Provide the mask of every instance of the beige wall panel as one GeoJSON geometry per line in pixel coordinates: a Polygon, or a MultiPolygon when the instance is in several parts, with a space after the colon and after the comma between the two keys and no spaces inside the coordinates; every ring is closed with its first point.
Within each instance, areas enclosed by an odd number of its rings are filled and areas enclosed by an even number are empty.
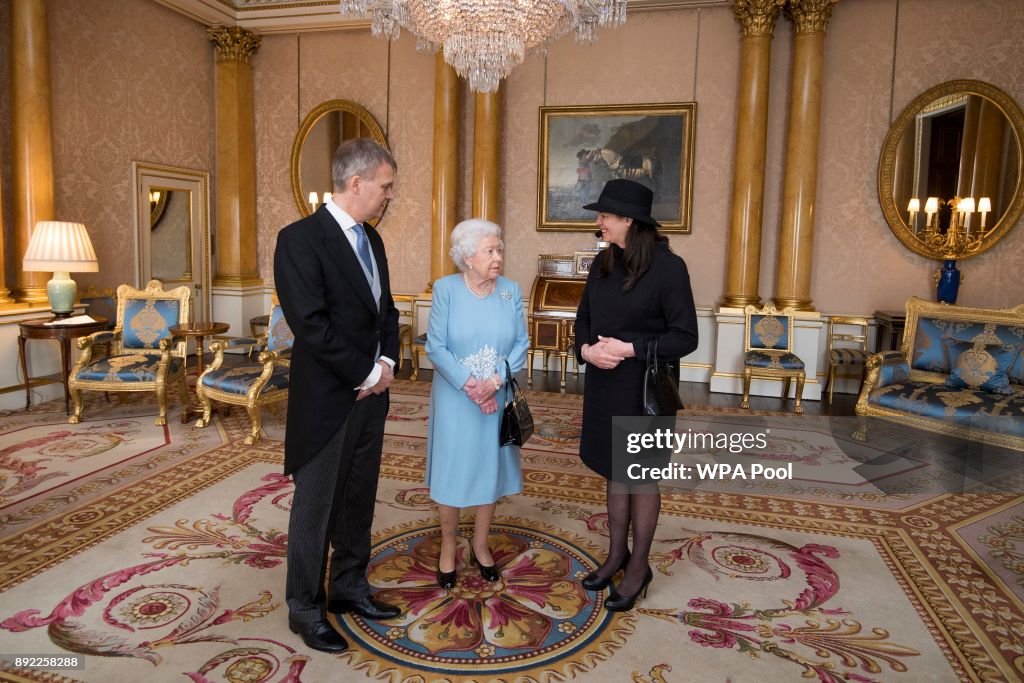
{"type": "Polygon", "coordinates": [[[857,2],[841,2],[834,6],[825,41],[820,144],[811,291],[815,307],[822,312],[871,312],[878,309],[901,308],[893,293],[904,299],[912,295],[928,297],[925,261],[900,245],[883,218],[877,197],[876,169],[881,146],[889,127],[889,110],[893,39],[897,4],[889,0],[861,0],[857,2]],[[865,26],[879,27],[865,32],[865,26]]]}
{"type": "MultiPolygon", "coordinates": [[[[777,20],[772,45],[767,133],[761,264],[759,282],[759,293],[763,301],[770,298],[775,290],[776,268],[782,205],[782,197],[788,117],[788,102],[791,79],[791,65],[793,50],[793,24],[781,15],[777,20]]],[[[730,146],[730,154],[735,154],[730,146]]],[[[724,290],[724,277],[721,284],[724,290]]]]}
{"type": "Polygon", "coordinates": [[[140,160],[213,172],[213,77],[214,53],[203,26],[155,3],[114,0],[51,0],[48,4],[50,33],[56,217],[85,223],[100,260],[98,273],[84,273],[74,276],[81,287],[90,284],[112,286],[134,280],[134,255],[135,231],[133,220],[131,160],[140,160]]]}
{"type": "MultiPolygon", "coordinates": [[[[1020,36],[1024,35],[1024,4],[1016,0],[976,0],[966,3],[955,0],[901,0],[896,61],[893,114],[897,116],[904,106],[923,90],[947,80],[968,78],[986,81],[1002,89],[1024,108],[1024,53],[1020,48],[1020,36]],[[943,35],[939,50],[932,39],[937,35],[943,35]]],[[[992,307],[1006,307],[1024,302],[1024,287],[1020,283],[1020,273],[1024,271],[1024,228],[1018,223],[1017,227],[989,252],[960,264],[965,278],[958,300],[959,304],[992,307]]],[[[935,298],[931,275],[939,263],[910,256],[886,227],[888,253],[899,252],[902,262],[910,261],[920,284],[918,291],[906,292],[907,296],[918,292],[928,298],[935,298]]],[[[883,282],[872,283],[878,297],[896,298],[883,282]]]]}
{"type": "Polygon", "coordinates": [[[396,184],[396,196],[380,225],[388,255],[392,289],[397,292],[410,293],[423,292],[430,278],[430,267],[433,137],[434,57],[415,51],[415,40],[405,35],[391,47],[390,122],[387,127],[388,139],[399,166],[396,184]]]}
{"type": "Polygon", "coordinates": [[[693,228],[691,235],[670,235],[672,249],[684,258],[689,269],[695,301],[699,306],[712,306],[721,298],[726,281],[729,224],[737,106],[736,101],[739,83],[741,34],[731,8],[717,8],[700,12],[700,32],[696,90],[694,98],[697,102],[697,136],[695,144],[694,171],[693,228]]]}
{"type": "Polygon", "coordinates": [[[298,45],[300,41],[296,35],[264,35],[259,51],[253,56],[257,203],[256,208],[259,275],[267,286],[273,285],[273,255],[277,232],[286,225],[301,217],[291,190],[290,169],[290,158],[293,141],[303,117],[308,111],[300,111],[297,99],[298,85],[298,45]]]}

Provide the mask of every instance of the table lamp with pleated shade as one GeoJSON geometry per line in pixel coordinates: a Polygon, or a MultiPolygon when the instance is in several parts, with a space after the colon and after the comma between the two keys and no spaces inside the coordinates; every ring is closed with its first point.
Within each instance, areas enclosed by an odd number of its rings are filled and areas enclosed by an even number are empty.
{"type": "Polygon", "coordinates": [[[84,224],[61,221],[38,221],[23,259],[23,270],[34,272],[53,272],[53,277],[47,284],[48,301],[56,318],[70,317],[77,297],[77,285],[70,277],[70,272],[98,272],[98,261],[84,224]]]}

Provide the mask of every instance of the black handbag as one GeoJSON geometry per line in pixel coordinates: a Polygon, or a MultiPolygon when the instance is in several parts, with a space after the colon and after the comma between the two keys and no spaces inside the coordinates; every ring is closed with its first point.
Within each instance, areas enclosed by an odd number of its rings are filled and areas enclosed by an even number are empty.
{"type": "Polygon", "coordinates": [[[674,365],[668,362],[659,362],[657,352],[657,341],[653,341],[653,354],[651,341],[647,343],[646,365],[644,373],[643,394],[643,406],[645,415],[654,416],[674,416],[683,406],[678,391],[678,381],[674,365]]]}
{"type": "Polygon", "coordinates": [[[517,382],[511,374],[509,363],[505,360],[506,374],[506,401],[503,410],[499,434],[499,446],[505,446],[512,445],[521,446],[529,439],[534,432],[534,421],[524,396],[517,382]],[[509,399],[509,390],[511,390],[511,399],[509,399]]]}

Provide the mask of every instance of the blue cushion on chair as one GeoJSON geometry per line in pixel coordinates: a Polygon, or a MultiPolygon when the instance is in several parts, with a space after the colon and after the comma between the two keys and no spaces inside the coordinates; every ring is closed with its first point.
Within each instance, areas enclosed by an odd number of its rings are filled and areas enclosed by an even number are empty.
{"type": "MultiPolygon", "coordinates": [[[[159,356],[148,354],[136,353],[138,354],[120,354],[94,361],[77,373],[76,379],[88,381],[121,382],[127,383],[140,382],[151,382],[156,380],[156,373],[159,362],[159,356]]],[[[183,359],[178,357],[170,357],[168,369],[168,374],[173,375],[179,372],[183,366],[183,359]]]]}
{"type": "Polygon", "coordinates": [[[770,349],[763,350],[752,350],[745,353],[744,360],[744,365],[750,367],[785,370],[799,370],[804,369],[804,364],[802,360],[794,354],[786,352],[770,349]]]}
{"type": "Polygon", "coordinates": [[[273,351],[279,351],[283,349],[290,349],[294,343],[294,335],[290,329],[285,319],[282,308],[279,304],[274,306],[269,321],[267,332],[267,349],[273,351]]]}
{"type": "Polygon", "coordinates": [[[170,336],[169,327],[177,324],[179,320],[179,300],[160,300],[159,299],[129,299],[125,300],[122,336],[123,348],[158,349],[160,339],[170,336]]]}
{"type": "Polygon", "coordinates": [[[947,338],[944,343],[951,372],[946,381],[946,386],[957,388],[965,388],[1003,394],[1013,393],[1008,372],[1021,353],[1021,347],[1001,344],[986,344],[980,341],[963,341],[947,338]]]}
{"type": "Polygon", "coordinates": [[[789,318],[785,316],[761,315],[751,315],[750,320],[750,337],[749,344],[750,348],[774,349],[787,349],[789,342],[789,332],[788,328],[789,318]]]}
{"type": "MultiPolygon", "coordinates": [[[[263,371],[263,365],[246,364],[246,365],[222,368],[205,373],[202,377],[203,387],[245,396],[253,384],[263,371]]],[[[281,366],[275,366],[268,382],[263,388],[261,394],[289,388],[289,368],[281,366]]]]}

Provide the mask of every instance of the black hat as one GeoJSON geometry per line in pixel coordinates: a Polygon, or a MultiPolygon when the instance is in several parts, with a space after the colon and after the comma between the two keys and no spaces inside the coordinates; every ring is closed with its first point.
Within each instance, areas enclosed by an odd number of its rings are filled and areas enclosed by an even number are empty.
{"type": "Polygon", "coordinates": [[[585,205],[583,209],[613,214],[634,219],[635,221],[658,227],[659,223],[650,216],[653,203],[653,192],[643,184],[627,179],[614,179],[607,182],[602,190],[597,202],[585,205]]]}

